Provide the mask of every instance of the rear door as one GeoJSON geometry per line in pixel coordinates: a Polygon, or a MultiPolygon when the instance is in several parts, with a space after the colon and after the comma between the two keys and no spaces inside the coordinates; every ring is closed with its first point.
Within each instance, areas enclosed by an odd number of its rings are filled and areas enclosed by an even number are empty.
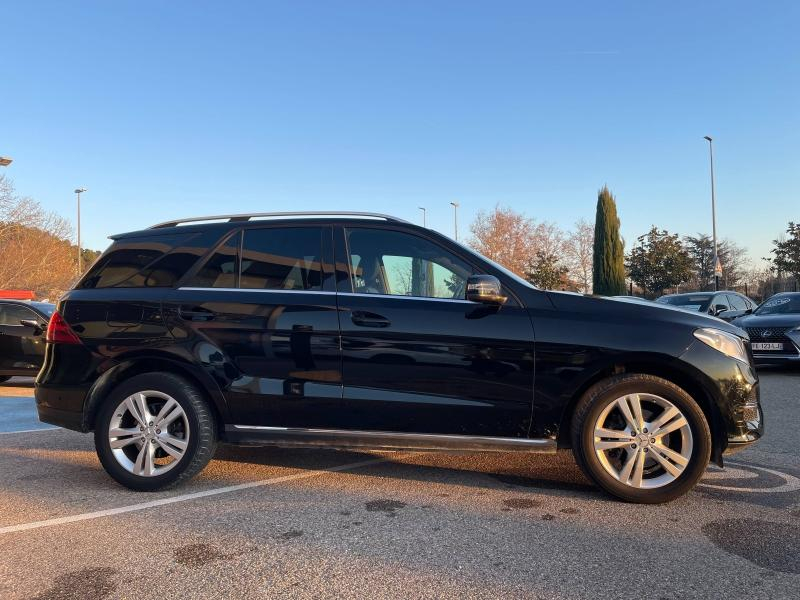
{"type": "Polygon", "coordinates": [[[176,338],[182,340],[193,361],[200,364],[215,377],[226,397],[234,424],[280,427],[303,427],[326,426],[341,403],[341,366],[339,346],[339,329],[331,254],[331,226],[269,224],[265,226],[250,226],[230,234],[199,268],[171,293],[164,307],[165,320],[176,338]]]}
{"type": "Polygon", "coordinates": [[[528,313],[512,298],[500,309],[464,300],[466,278],[476,270],[468,259],[432,240],[410,232],[388,228],[361,226],[338,229],[336,248],[337,270],[345,271],[339,278],[339,300],[342,341],[343,406],[336,423],[341,429],[442,434],[525,437],[529,430],[533,397],[533,329],[528,313]]]}

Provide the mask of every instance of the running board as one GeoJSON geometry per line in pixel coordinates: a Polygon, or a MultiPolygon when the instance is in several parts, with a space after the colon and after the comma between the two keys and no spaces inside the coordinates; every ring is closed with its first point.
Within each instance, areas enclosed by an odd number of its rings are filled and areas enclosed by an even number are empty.
{"type": "Polygon", "coordinates": [[[492,437],[461,435],[412,433],[350,430],[293,428],[244,425],[226,425],[225,430],[226,441],[239,444],[260,445],[271,445],[290,447],[365,448],[387,450],[420,450],[445,451],[555,453],[557,448],[557,440],[546,438],[531,439],[523,438],[492,437]]]}

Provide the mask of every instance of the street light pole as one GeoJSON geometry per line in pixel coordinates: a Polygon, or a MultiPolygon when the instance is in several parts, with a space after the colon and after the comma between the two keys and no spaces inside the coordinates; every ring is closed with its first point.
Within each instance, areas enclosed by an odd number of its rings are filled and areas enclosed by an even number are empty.
{"type": "Polygon", "coordinates": [[[713,139],[709,136],[703,136],[709,143],[710,168],[711,186],[712,221],[713,249],[713,261],[715,288],[715,292],[719,290],[719,277],[717,269],[718,261],[718,252],[716,228],[715,199],[715,184],[714,177],[713,154],[713,139]]]}
{"type": "Polygon", "coordinates": [[[457,211],[459,206],[459,202],[450,202],[450,203],[454,208],[454,237],[455,241],[458,241],[458,228],[457,211]]]}
{"type": "Polygon", "coordinates": [[[73,191],[77,197],[77,253],[78,251],[77,270],[78,276],[80,276],[82,272],[82,263],[81,240],[81,215],[80,194],[88,190],[84,188],[78,188],[73,191]]]}
{"type": "Polygon", "coordinates": [[[417,207],[422,211],[423,219],[423,227],[427,228],[426,221],[426,208],[424,207],[417,207]]]}

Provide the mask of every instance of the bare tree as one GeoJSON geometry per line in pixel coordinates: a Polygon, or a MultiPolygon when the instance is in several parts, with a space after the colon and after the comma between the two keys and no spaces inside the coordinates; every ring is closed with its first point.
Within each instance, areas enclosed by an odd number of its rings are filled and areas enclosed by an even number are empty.
{"type": "Polygon", "coordinates": [[[533,220],[521,213],[517,212],[510,208],[497,205],[492,212],[479,211],[470,227],[473,236],[469,242],[478,252],[498,263],[524,278],[531,260],[535,256],[534,243],[534,235],[536,226],[533,220]]]}
{"type": "Polygon", "coordinates": [[[10,181],[0,175],[0,263],[0,288],[33,290],[39,296],[52,298],[70,287],[75,277],[76,260],[74,247],[70,242],[72,230],[68,222],[57,214],[44,210],[39,203],[30,198],[17,196],[10,181]]]}
{"type": "Polygon", "coordinates": [[[591,293],[593,273],[593,260],[594,226],[584,219],[580,219],[575,223],[574,230],[569,233],[564,245],[564,255],[565,261],[573,278],[577,282],[579,291],[583,293],[591,293]]]}

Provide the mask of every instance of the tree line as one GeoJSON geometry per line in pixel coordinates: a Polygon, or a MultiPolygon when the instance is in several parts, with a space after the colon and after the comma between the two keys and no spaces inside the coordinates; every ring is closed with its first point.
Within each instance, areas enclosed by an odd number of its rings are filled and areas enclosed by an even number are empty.
{"type": "MultiPolygon", "coordinates": [[[[18,195],[11,181],[0,175],[0,289],[32,290],[39,299],[55,300],[77,280],[77,246],[71,242],[73,233],[70,222],[53,212],[45,210],[35,199],[18,195]]],[[[100,255],[97,251],[82,249],[83,268],[87,268],[100,255]]]]}
{"type": "MultiPolygon", "coordinates": [[[[715,283],[714,245],[711,236],[702,232],[683,236],[654,226],[646,233],[638,237],[626,254],[614,196],[605,185],[598,193],[594,226],[582,218],[567,232],[550,222],[538,222],[524,214],[499,205],[491,212],[479,212],[470,227],[472,235],[469,243],[478,251],[541,288],[566,290],[605,295],[625,295],[632,293],[652,298],[667,292],[713,290],[715,283]]],[[[760,266],[751,262],[744,247],[727,238],[717,243],[717,255],[721,268],[720,289],[742,289],[758,300],[785,289],[795,289],[800,278],[800,225],[790,222],[784,235],[773,241],[772,255],[760,266]]]]}

